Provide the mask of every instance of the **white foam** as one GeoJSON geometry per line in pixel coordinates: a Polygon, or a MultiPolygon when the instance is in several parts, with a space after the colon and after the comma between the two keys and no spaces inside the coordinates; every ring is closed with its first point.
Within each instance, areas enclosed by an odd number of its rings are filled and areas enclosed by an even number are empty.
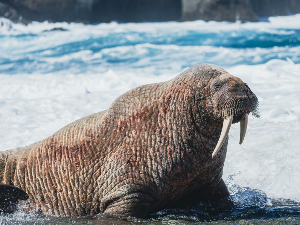
{"type": "Polygon", "coordinates": [[[260,105],[261,119],[250,119],[245,140],[242,146],[238,145],[239,125],[234,125],[230,132],[230,138],[227,156],[224,169],[224,178],[234,174],[233,181],[241,186],[250,187],[264,191],[269,197],[290,199],[300,201],[300,187],[298,155],[300,154],[300,112],[299,108],[300,104],[300,64],[294,64],[288,61],[273,60],[265,64],[252,66],[239,66],[227,69],[231,74],[241,77],[250,87],[256,94],[260,100],[260,105]]]}

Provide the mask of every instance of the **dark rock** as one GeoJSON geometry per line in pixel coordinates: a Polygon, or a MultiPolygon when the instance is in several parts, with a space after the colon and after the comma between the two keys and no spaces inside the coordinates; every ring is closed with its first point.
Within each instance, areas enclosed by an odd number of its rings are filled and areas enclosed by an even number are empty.
{"type": "Polygon", "coordinates": [[[101,19],[101,21],[109,22],[113,20],[131,22],[157,21],[164,21],[179,20],[181,13],[181,0],[157,0],[159,1],[151,0],[99,0],[94,3],[92,8],[93,16],[93,21],[101,19]]]}
{"type": "Polygon", "coordinates": [[[281,16],[286,15],[295,14],[300,12],[300,1],[298,0],[251,0],[251,5],[253,9],[254,12],[260,17],[281,16]]]}
{"type": "Polygon", "coordinates": [[[182,0],[182,14],[181,21],[196,20],[200,19],[207,21],[211,20],[218,21],[228,21],[233,22],[237,20],[246,21],[259,21],[256,15],[253,11],[251,6],[248,0],[182,0]]]}
{"type": "Polygon", "coordinates": [[[19,18],[19,15],[15,9],[4,3],[1,3],[0,1],[0,17],[8,18],[9,19],[14,22],[18,22],[19,18]]]}
{"type": "Polygon", "coordinates": [[[75,0],[58,0],[60,1],[54,0],[7,0],[9,4],[15,8],[19,13],[25,21],[46,21],[44,20],[53,21],[71,21],[67,19],[71,17],[72,13],[76,3],[75,0]]]}
{"type": "Polygon", "coordinates": [[[265,17],[300,13],[300,0],[0,0],[0,16],[6,17],[15,22],[22,16],[22,22],[25,23],[33,21],[40,21],[60,22],[62,21],[71,22],[95,23],[116,21],[123,22],[130,22],[177,21],[200,20],[228,21],[233,22],[237,20],[246,21],[258,21],[258,17],[265,17]]]}
{"type": "Polygon", "coordinates": [[[47,32],[60,31],[69,31],[66,29],[62,28],[58,27],[60,28],[54,28],[50,30],[45,30],[42,32],[47,32]]]}
{"type": "Polygon", "coordinates": [[[56,22],[64,21],[71,22],[80,22],[88,23],[109,22],[113,21],[128,22],[160,21],[179,20],[181,13],[181,0],[116,0],[45,0],[5,0],[12,6],[22,15],[23,19],[31,21],[44,21],[46,20],[56,22]]]}

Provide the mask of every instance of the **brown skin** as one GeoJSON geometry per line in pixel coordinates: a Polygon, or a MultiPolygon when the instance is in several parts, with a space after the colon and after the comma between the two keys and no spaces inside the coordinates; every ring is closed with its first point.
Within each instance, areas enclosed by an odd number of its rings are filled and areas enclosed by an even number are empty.
{"type": "Polygon", "coordinates": [[[221,178],[227,149],[228,137],[216,156],[212,159],[212,153],[218,141],[221,132],[224,116],[228,115],[224,109],[230,106],[236,106],[234,122],[238,122],[248,113],[256,110],[258,100],[245,83],[239,79],[230,75],[221,68],[213,65],[205,64],[192,67],[170,81],[138,87],[128,92],[116,99],[108,110],[87,117],[76,121],[63,128],[50,137],[30,146],[0,153],[0,182],[13,185],[25,191],[30,196],[23,209],[33,212],[39,212],[61,216],[70,216],[93,215],[101,212],[123,216],[144,217],[175,202],[196,191],[212,198],[223,198],[229,195],[228,191],[221,178]]]}

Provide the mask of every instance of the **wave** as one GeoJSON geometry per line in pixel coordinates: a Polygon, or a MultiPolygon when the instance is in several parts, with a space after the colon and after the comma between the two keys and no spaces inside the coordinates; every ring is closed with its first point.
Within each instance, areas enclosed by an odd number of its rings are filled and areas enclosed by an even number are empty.
{"type": "MultiPolygon", "coordinates": [[[[298,53],[300,50],[300,46],[285,48],[287,47],[275,47],[267,49],[263,48],[254,48],[256,49],[242,48],[238,49],[222,47],[202,46],[155,45],[147,43],[127,46],[120,46],[105,48],[99,50],[92,48],[82,48],[79,43],[70,43],[53,47],[45,47],[39,50],[34,44],[32,40],[32,45],[28,45],[26,49],[16,48],[11,51],[7,50],[0,55],[0,74],[13,74],[26,73],[30,74],[35,73],[44,74],[57,72],[62,73],[82,74],[88,71],[99,72],[103,72],[113,68],[115,71],[122,70],[141,72],[148,71],[158,75],[168,71],[179,72],[183,69],[199,63],[211,63],[226,67],[245,64],[252,65],[265,63],[273,59],[284,59],[289,58],[296,63],[300,63],[300,56],[298,53]]],[[[9,46],[14,44],[11,39],[9,46]]],[[[15,44],[18,45],[18,39],[15,44]]]]}
{"type": "Polygon", "coordinates": [[[202,21],[185,22],[181,23],[175,22],[156,23],[120,24],[114,22],[106,24],[88,25],[73,23],[53,23],[45,22],[41,23],[33,22],[27,26],[20,24],[14,24],[8,20],[2,18],[0,24],[0,46],[1,50],[0,63],[0,73],[8,74],[29,73],[38,73],[43,74],[55,72],[72,73],[83,73],[87,71],[102,72],[111,69],[125,68],[131,70],[153,67],[157,68],[155,75],[172,67],[165,68],[167,64],[171,65],[175,62],[180,70],[198,63],[208,62],[227,67],[237,65],[248,64],[252,65],[265,63],[273,59],[284,59],[289,58],[296,63],[300,62],[299,50],[300,46],[300,26],[298,22],[300,15],[269,18],[269,22],[249,23],[206,22],[202,21]]]}

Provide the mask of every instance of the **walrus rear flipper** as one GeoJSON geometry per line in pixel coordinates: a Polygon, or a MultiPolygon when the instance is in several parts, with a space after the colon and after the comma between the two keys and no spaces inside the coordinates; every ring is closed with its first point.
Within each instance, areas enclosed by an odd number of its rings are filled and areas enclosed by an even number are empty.
{"type": "Polygon", "coordinates": [[[9,185],[0,183],[0,214],[1,212],[6,213],[11,213],[15,211],[16,209],[16,205],[18,202],[18,200],[26,200],[29,198],[28,197],[27,193],[20,189],[14,186],[9,185]]]}

